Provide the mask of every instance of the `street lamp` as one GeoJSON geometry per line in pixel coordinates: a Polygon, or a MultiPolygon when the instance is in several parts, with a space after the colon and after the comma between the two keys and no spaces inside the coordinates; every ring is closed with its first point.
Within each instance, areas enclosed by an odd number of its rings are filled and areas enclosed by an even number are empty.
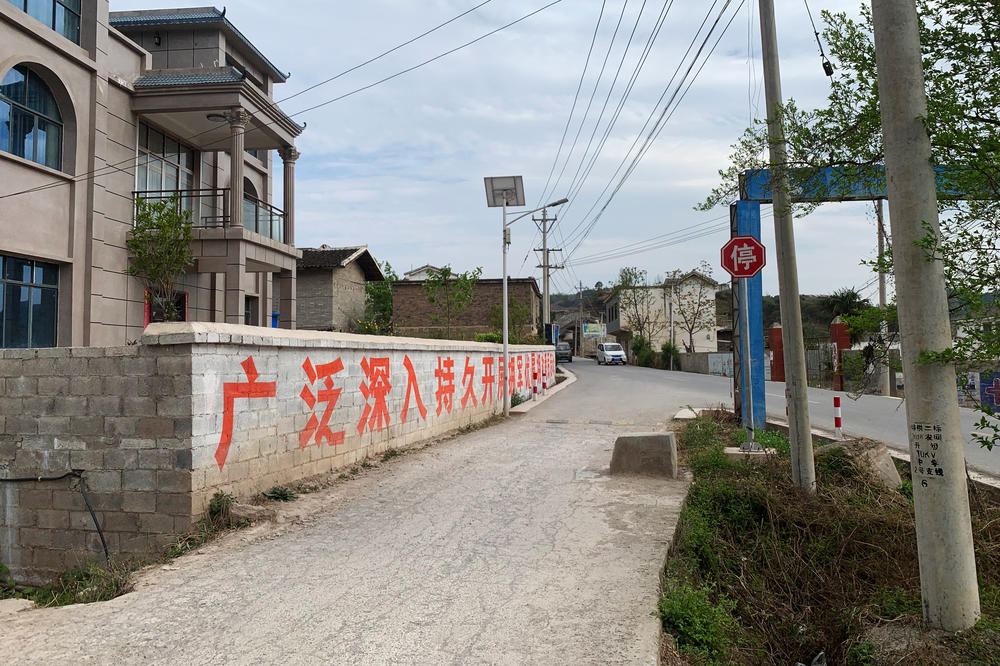
{"type": "Polygon", "coordinates": [[[503,319],[502,323],[503,355],[503,385],[504,415],[509,416],[510,403],[509,386],[508,284],[507,265],[507,249],[510,242],[509,226],[518,220],[541,210],[567,203],[568,199],[564,198],[534,209],[519,214],[508,222],[507,217],[507,206],[525,206],[522,176],[511,176],[509,177],[488,177],[484,178],[488,207],[502,207],[502,269],[503,273],[502,304],[503,319]]]}

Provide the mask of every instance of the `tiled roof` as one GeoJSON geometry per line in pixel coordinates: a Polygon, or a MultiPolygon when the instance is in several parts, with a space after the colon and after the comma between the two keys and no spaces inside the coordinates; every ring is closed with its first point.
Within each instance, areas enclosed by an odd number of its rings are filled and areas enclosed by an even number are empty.
{"type": "Polygon", "coordinates": [[[110,12],[110,22],[113,27],[151,25],[171,23],[210,21],[221,19],[223,14],[213,7],[180,9],[169,11],[152,13],[146,12],[133,13],[126,11],[110,12]]]}
{"type": "Polygon", "coordinates": [[[172,10],[134,11],[110,12],[109,22],[112,27],[121,28],[194,23],[220,23],[240,41],[253,53],[257,56],[283,81],[289,76],[280,70],[251,43],[225,16],[225,11],[220,11],[213,7],[189,8],[172,10]]]}
{"type": "Polygon", "coordinates": [[[323,269],[334,268],[339,268],[344,265],[344,261],[362,249],[362,245],[358,247],[334,248],[300,248],[302,252],[302,258],[298,260],[298,268],[302,269],[317,268],[323,269]]]}
{"type": "Polygon", "coordinates": [[[133,85],[136,87],[172,86],[238,82],[243,79],[243,74],[234,68],[223,71],[190,72],[182,73],[161,73],[145,75],[137,79],[133,85]]]}

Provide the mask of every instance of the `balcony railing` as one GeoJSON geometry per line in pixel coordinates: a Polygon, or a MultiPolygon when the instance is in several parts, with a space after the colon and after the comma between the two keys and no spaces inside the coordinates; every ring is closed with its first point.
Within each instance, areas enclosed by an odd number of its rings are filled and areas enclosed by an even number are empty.
{"type": "MultiPolygon", "coordinates": [[[[229,207],[229,188],[212,188],[206,189],[172,191],[168,190],[154,191],[133,191],[133,199],[152,201],[167,199],[177,196],[178,208],[190,212],[193,226],[197,228],[221,228],[230,226],[231,218],[229,207]]],[[[281,243],[285,242],[286,235],[284,211],[250,196],[244,196],[242,214],[244,228],[281,243]]]]}
{"type": "Polygon", "coordinates": [[[285,235],[285,216],[283,211],[271,205],[245,194],[243,201],[242,223],[245,228],[276,241],[284,243],[285,235]]]}

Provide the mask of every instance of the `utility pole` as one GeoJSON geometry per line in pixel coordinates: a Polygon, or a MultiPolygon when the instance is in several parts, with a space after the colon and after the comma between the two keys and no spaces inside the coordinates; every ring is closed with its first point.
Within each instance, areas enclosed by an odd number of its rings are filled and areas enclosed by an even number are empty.
{"type": "Polygon", "coordinates": [[[536,267],[543,269],[543,300],[542,309],[543,329],[546,324],[551,324],[550,290],[549,281],[549,271],[564,267],[550,264],[549,259],[550,252],[558,252],[562,249],[555,248],[549,249],[547,245],[547,234],[550,229],[549,222],[555,222],[557,217],[548,218],[546,209],[542,209],[542,219],[534,218],[531,219],[538,225],[542,235],[542,247],[535,250],[542,253],[542,264],[536,267]]]}
{"type": "Polygon", "coordinates": [[[579,287],[579,306],[577,326],[577,330],[575,335],[576,343],[576,356],[582,356],[582,324],[583,302],[583,285],[581,280],[579,287]]]}
{"type": "Polygon", "coordinates": [[[925,250],[916,244],[926,234],[924,224],[934,235],[940,235],[935,181],[929,135],[924,124],[927,108],[917,12],[913,0],[873,0],[872,8],[893,254],[903,365],[906,381],[906,405],[923,615],[928,625],[951,632],[971,628],[980,617],[980,609],[961,428],[955,384],[956,371],[952,363],[918,361],[922,352],[942,352],[952,347],[948,306],[942,262],[929,259],[925,250]]]}
{"type": "Polygon", "coordinates": [[[759,0],[762,54],[773,191],[773,206],[784,357],[786,372],[786,393],[793,482],[807,493],[814,494],[816,489],[815,471],[808,404],[808,389],[795,249],[788,175],[786,142],[779,114],[782,100],[773,0],[759,0]]]}
{"type": "MultiPolygon", "coordinates": [[[[886,275],[882,268],[881,264],[884,253],[885,234],[884,230],[883,199],[876,199],[877,231],[878,235],[877,242],[879,268],[878,277],[879,299],[879,307],[883,314],[883,318],[880,325],[880,333],[883,343],[887,345],[888,337],[888,324],[884,317],[887,304],[886,285],[886,275]]],[[[879,391],[881,395],[887,396],[891,395],[888,356],[888,345],[885,350],[886,357],[883,361],[879,370],[879,391]]]]}

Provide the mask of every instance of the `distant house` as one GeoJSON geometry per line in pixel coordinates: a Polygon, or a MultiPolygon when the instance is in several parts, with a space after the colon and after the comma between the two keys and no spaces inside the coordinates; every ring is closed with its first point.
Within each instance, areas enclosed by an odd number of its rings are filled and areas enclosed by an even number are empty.
{"type": "MultiPolygon", "coordinates": [[[[393,303],[393,321],[396,334],[401,336],[424,337],[444,337],[448,334],[446,322],[442,321],[440,307],[429,302],[423,288],[424,280],[409,278],[392,283],[393,303]]],[[[479,279],[474,287],[472,300],[451,324],[451,338],[473,340],[475,335],[500,330],[490,318],[491,309],[498,308],[502,305],[502,279],[479,279]]],[[[538,331],[541,311],[541,295],[535,278],[508,278],[508,290],[510,302],[527,310],[526,316],[518,331],[519,335],[531,335],[538,331]]],[[[426,266],[406,274],[410,275],[431,267],[426,266]]],[[[517,324],[513,318],[511,324],[512,331],[517,324]]]]}
{"type": "Polygon", "coordinates": [[[718,329],[720,324],[716,316],[716,295],[719,285],[712,278],[697,271],[691,271],[675,278],[669,278],[662,284],[634,288],[644,290],[647,295],[636,300],[642,305],[639,312],[627,312],[628,308],[622,308],[620,291],[613,291],[605,301],[605,316],[608,334],[627,347],[637,328],[645,328],[651,331],[651,343],[654,350],[659,350],[662,344],[670,338],[671,311],[673,324],[673,339],[680,352],[714,352],[718,350],[718,329]],[[631,320],[638,316],[645,321],[641,324],[631,320]]]}
{"type": "Polygon", "coordinates": [[[420,281],[428,279],[430,276],[431,271],[440,271],[441,268],[428,264],[422,266],[404,273],[402,279],[409,281],[417,280],[420,281]]]}
{"type": "Polygon", "coordinates": [[[385,276],[366,246],[343,247],[339,248],[323,245],[318,248],[302,248],[302,257],[298,260],[297,281],[298,328],[327,331],[351,331],[356,320],[364,316],[366,295],[365,286],[368,282],[385,280],[385,276]]]}

